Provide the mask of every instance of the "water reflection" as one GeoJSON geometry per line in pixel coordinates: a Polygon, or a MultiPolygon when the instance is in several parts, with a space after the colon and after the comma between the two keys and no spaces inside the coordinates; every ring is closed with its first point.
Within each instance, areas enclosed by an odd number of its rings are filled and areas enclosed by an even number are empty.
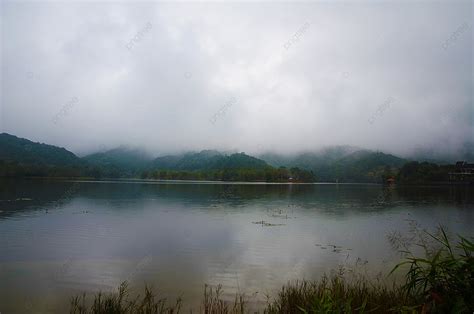
{"type": "Polygon", "coordinates": [[[437,187],[385,188],[374,185],[279,185],[158,183],[152,182],[70,182],[31,180],[9,180],[0,182],[0,311],[23,313],[26,299],[34,303],[35,312],[66,312],[68,296],[76,292],[114,289],[123,279],[141,287],[145,281],[159,287],[164,294],[172,297],[183,295],[188,304],[199,301],[204,283],[221,284],[230,296],[239,289],[250,294],[272,292],[290,279],[315,278],[339,265],[354,264],[365,265],[365,269],[374,274],[391,267],[398,257],[387,240],[387,235],[395,230],[402,233],[409,231],[409,221],[418,221],[423,227],[431,228],[442,222],[450,229],[463,234],[472,234],[473,198],[472,187],[437,187]]]}

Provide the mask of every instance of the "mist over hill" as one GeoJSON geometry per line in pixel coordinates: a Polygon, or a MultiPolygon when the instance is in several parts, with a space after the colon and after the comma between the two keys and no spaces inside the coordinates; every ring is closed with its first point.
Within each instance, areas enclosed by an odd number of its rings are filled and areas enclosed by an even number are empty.
{"type": "MultiPolygon", "coordinates": [[[[42,143],[37,143],[2,132],[0,136],[0,159],[1,167],[0,176],[56,176],[75,177],[79,176],[101,178],[131,178],[221,180],[279,181],[290,180],[328,182],[358,182],[381,183],[385,178],[395,176],[403,166],[414,159],[408,159],[385,153],[346,145],[329,147],[313,152],[296,153],[286,155],[269,152],[254,157],[243,152],[222,152],[215,150],[204,150],[173,155],[153,156],[144,150],[122,146],[102,152],[97,152],[80,158],[66,149],[42,143]]],[[[449,164],[445,161],[436,161],[432,164],[449,164]]],[[[427,160],[420,157],[420,161],[427,160]]]]}
{"type": "Polygon", "coordinates": [[[5,133],[0,133],[0,160],[10,161],[14,161],[22,163],[35,163],[45,165],[68,166],[74,166],[81,165],[82,163],[81,159],[71,152],[62,147],[59,147],[42,143],[37,143],[5,133]]]}
{"type": "Polygon", "coordinates": [[[316,152],[310,153],[310,152],[288,156],[271,153],[260,155],[259,157],[274,166],[280,166],[299,167],[303,169],[310,170],[317,174],[318,180],[322,181],[361,182],[378,182],[382,174],[393,172],[409,160],[392,155],[349,146],[335,146],[316,152]]]}
{"type": "Polygon", "coordinates": [[[138,172],[146,168],[153,158],[143,150],[133,149],[123,146],[103,152],[94,153],[81,158],[89,164],[102,169],[106,169],[112,172],[110,176],[133,176],[138,172]]]}
{"type": "Polygon", "coordinates": [[[309,172],[295,168],[291,169],[278,169],[269,165],[265,161],[248,155],[244,153],[224,153],[216,151],[206,150],[176,155],[171,155],[154,158],[142,150],[128,148],[124,146],[102,152],[94,153],[80,158],[65,149],[41,143],[37,143],[8,134],[4,133],[0,137],[0,176],[14,177],[23,176],[81,177],[108,178],[134,178],[171,179],[184,179],[246,181],[282,181],[286,180],[303,181],[315,181],[314,176],[309,172]]]}
{"type": "Polygon", "coordinates": [[[399,1],[381,4],[374,1],[356,1],[358,5],[307,1],[285,4],[277,2],[234,2],[228,5],[212,2],[170,5],[166,2],[124,2],[112,7],[105,1],[91,5],[74,5],[55,1],[29,5],[19,1],[3,1],[1,13],[4,43],[2,54],[2,109],[0,113],[0,131],[66,148],[80,155],[89,154],[101,147],[115,148],[125,145],[147,148],[155,156],[174,155],[184,152],[214,149],[221,151],[239,150],[255,156],[267,151],[282,154],[313,152],[335,145],[351,145],[407,158],[463,159],[465,147],[473,145],[472,1],[399,1]]]}

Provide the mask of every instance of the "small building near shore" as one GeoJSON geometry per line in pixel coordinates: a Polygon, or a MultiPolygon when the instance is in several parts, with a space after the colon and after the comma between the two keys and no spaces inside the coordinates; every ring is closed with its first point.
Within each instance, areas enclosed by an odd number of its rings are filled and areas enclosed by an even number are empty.
{"type": "Polygon", "coordinates": [[[453,171],[449,173],[449,177],[450,181],[455,182],[474,182],[474,163],[469,163],[465,161],[459,161],[455,163],[454,171],[453,171]]]}

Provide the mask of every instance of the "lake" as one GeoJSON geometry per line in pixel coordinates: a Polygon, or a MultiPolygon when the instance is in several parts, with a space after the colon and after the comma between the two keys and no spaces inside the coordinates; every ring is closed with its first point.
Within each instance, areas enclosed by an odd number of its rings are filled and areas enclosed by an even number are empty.
{"type": "Polygon", "coordinates": [[[162,295],[173,299],[182,296],[185,307],[198,307],[205,284],[222,285],[226,297],[232,298],[236,292],[244,293],[258,305],[289,281],[299,279],[314,279],[341,266],[357,269],[368,276],[385,275],[401,258],[391,239],[397,234],[407,238],[417,230],[425,229],[433,231],[439,223],[451,232],[469,236],[474,236],[474,188],[466,186],[412,187],[397,188],[358,184],[262,184],[194,182],[94,181],[23,180],[0,180],[0,313],[63,313],[68,311],[70,297],[78,293],[115,290],[122,281],[127,280],[132,288],[142,289],[146,282],[162,295]]]}

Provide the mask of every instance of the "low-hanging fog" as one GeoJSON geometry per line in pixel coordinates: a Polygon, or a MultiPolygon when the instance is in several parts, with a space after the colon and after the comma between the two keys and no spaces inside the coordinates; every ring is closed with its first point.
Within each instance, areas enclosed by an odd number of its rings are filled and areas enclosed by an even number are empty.
{"type": "Polygon", "coordinates": [[[404,2],[376,1],[300,3],[170,3],[16,2],[1,1],[2,42],[0,131],[37,141],[62,146],[79,154],[125,145],[144,148],[155,154],[205,149],[236,150],[254,153],[273,151],[284,153],[315,150],[328,146],[344,144],[406,155],[422,151],[439,153],[458,152],[473,140],[473,63],[472,2],[404,2]]]}

